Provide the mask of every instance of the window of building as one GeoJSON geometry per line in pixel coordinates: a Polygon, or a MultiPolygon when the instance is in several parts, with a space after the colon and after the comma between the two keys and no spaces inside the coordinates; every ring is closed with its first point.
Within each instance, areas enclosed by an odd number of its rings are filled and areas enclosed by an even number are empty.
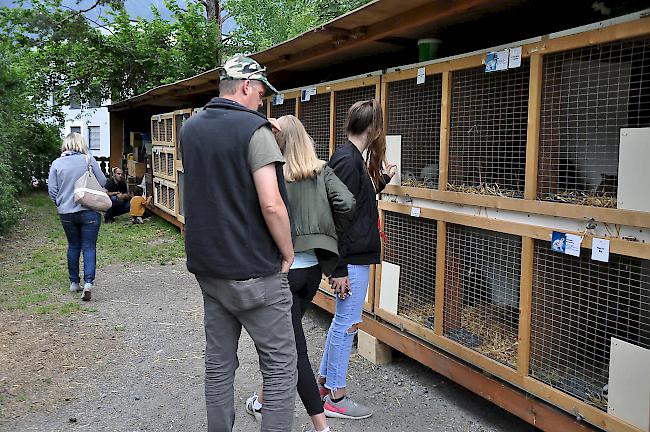
{"type": "Polygon", "coordinates": [[[70,108],[73,109],[80,109],[81,107],[79,96],[77,91],[75,87],[70,87],[69,90],[69,96],[70,108]]]}
{"type": "Polygon", "coordinates": [[[81,134],[81,127],[79,126],[71,126],[70,129],[70,133],[76,133],[81,134]]]}
{"type": "Polygon", "coordinates": [[[100,150],[101,145],[100,140],[100,126],[88,126],[88,142],[90,150],[100,150]]]}

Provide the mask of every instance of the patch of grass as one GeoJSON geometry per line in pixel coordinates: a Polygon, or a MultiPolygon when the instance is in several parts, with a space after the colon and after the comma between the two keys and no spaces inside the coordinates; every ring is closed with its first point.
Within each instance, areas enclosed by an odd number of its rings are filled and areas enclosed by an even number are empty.
{"type": "Polygon", "coordinates": [[[61,306],[59,309],[60,314],[65,315],[69,315],[82,309],[81,305],[78,303],[73,302],[69,302],[61,306]]]}
{"type": "MultiPolygon", "coordinates": [[[[67,241],[55,207],[45,193],[35,193],[20,199],[26,220],[26,229],[14,238],[2,240],[9,245],[8,251],[0,252],[0,308],[24,310],[42,314],[52,313],[57,310],[64,316],[83,310],[92,312],[97,311],[82,308],[78,303],[68,302],[67,296],[61,295],[68,292],[69,285],[66,259],[67,241]]],[[[115,223],[101,225],[97,246],[97,273],[101,272],[103,266],[111,264],[145,263],[172,264],[179,258],[184,256],[184,244],[178,228],[155,216],[142,225],[131,225],[128,214],[117,218],[115,223]]],[[[80,269],[83,274],[83,262],[80,262],[80,269]]]]}
{"type": "Polygon", "coordinates": [[[18,402],[25,402],[27,399],[27,394],[24,392],[22,392],[18,394],[16,398],[18,402]]]}
{"type": "Polygon", "coordinates": [[[57,308],[57,304],[46,304],[48,305],[36,306],[33,311],[37,314],[48,314],[52,312],[57,308]]]}
{"type": "Polygon", "coordinates": [[[126,325],[122,324],[117,324],[114,326],[114,330],[117,331],[125,331],[126,329],[126,325]]]}

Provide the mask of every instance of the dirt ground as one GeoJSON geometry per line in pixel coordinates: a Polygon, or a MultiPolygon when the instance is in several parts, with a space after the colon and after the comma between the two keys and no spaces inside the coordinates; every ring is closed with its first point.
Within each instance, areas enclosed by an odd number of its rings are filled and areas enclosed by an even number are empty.
{"type": "MultiPolygon", "coordinates": [[[[185,270],[184,262],[179,261],[173,265],[109,266],[99,272],[90,312],[77,313],[69,317],[44,315],[30,317],[4,312],[0,318],[0,394],[11,395],[3,404],[0,431],[204,431],[206,421],[203,391],[203,353],[202,300],[196,280],[185,270]]],[[[360,421],[330,420],[333,431],[531,431],[532,427],[408,358],[399,357],[389,366],[375,366],[354,353],[351,361],[349,390],[376,410],[372,418],[360,421]]],[[[257,386],[259,379],[257,354],[249,337],[244,332],[239,347],[240,366],[236,380],[237,417],[235,431],[258,431],[254,418],[245,414],[244,401],[257,386]]],[[[319,310],[313,310],[305,317],[304,324],[314,366],[319,361],[330,316],[319,310]]],[[[297,399],[294,431],[309,430],[309,420],[301,404],[297,399]]]]}

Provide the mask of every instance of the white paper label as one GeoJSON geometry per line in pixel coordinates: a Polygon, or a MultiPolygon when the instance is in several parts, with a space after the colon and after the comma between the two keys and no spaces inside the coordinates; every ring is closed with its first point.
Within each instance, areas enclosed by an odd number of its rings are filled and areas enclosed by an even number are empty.
{"type": "Polygon", "coordinates": [[[610,242],[608,239],[596,238],[592,238],[592,253],[591,258],[596,261],[607,262],[609,261],[609,252],[610,242]]]}
{"type": "Polygon", "coordinates": [[[284,94],[279,93],[279,94],[273,96],[272,101],[274,106],[275,105],[282,105],[284,102],[284,94]]]}
{"type": "Polygon", "coordinates": [[[316,95],[316,87],[309,87],[311,88],[306,88],[301,90],[301,102],[305,102],[309,101],[312,95],[316,95]]]}
{"type": "Polygon", "coordinates": [[[572,256],[579,257],[580,256],[580,252],[582,237],[572,234],[566,234],[566,248],[565,253],[572,256]]]}
{"type": "Polygon", "coordinates": [[[411,210],[411,216],[414,217],[420,217],[420,213],[421,209],[418,207],[412,207],[411,210]]]}
{"type": "Polygon", "coordinates": [[[522,47],[516,47],[510,49],[508,64],[508,68],[516,68],[521,66],[521,61],[522,47]]]}
{"type": "Polygon", "coordinates": [[[420,67],[418,70],[417,74],[416,83],[417,85],[425,83],[426,76],[426,72],[425,67],[420,67]]]}

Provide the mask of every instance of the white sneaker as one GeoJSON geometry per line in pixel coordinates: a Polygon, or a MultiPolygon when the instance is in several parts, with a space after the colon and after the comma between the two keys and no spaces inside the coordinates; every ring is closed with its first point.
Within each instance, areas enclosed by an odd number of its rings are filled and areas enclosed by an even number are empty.
{"type": "Polygon", "coordinates": [[[79,283],[72,282],[71,281],[69,290],[71,293],[75,293],[81,291],[82,289],[79,283]]]}
{"type": "Polygon", "coordinates": [[[331,432],[331,430],[328,426],[327,428],[321,431],[316,430],[318,429],[313,428],[308,431],[309,432],[331,432]]]}
{"type": "Polygon", "coordinates": [[[84,286],[81,298],[84,301],[90,301],[91,299],[91,291],[93,287],[92,283],[88,282],[84,284],[84,286]]]}
{"type": "Polygon", "coordinates": [[[261,422],[262,417],[261,408],[257,409],[255,409],[254,405],[257,401],[258,404],[258,397],[256,393],[253,394],[253,395],[246,400],[245,408],[247,413],[253,416],[256,420],[261,422]]]}

